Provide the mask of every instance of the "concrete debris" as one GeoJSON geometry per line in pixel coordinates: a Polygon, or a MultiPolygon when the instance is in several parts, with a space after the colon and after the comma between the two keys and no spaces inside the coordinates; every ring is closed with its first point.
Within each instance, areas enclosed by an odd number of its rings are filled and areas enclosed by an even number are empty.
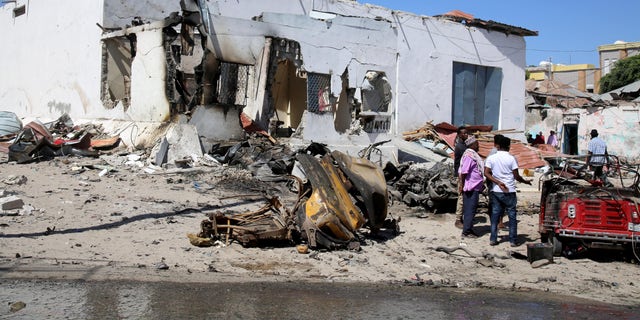
{"type": "Polygon", "coordinates": [[[2,210],[10,210],[19,209],[23,207],[24,203],[22,199],[16,196],[10,196],[6,197],[0,198],[0,205],[2,210]]]}
{"type": "Polygon", "coordinates": [[[17,301],[17,302],[10,303],[10,312],[15,313],[13,312],[17,312],[25,308],[27,304],[21,301],[17,301]]]}
{"type": "MultiPolygon", "coordinates": [[[[190,159],[186,161],[192,161],[196,158],[201,158],[203,155],[202,149],[198,132],[195,126],[186,124],[174,124],[167,133],[166,137],[169,147],[167,153],[167,164],[176,164],[176,166],[180,167],[179,163],[184,163],[184,159],[190,159]]],[[[161,164],[155,163],[157,165],[161,164]]]]}
{"type": "Polygon", "coordinates": [[[28,179],[27,178],[26,176],[22,175],[18,176],[14,175],[9,175],[7,178],[2,180],[2,182],[8,185],[21,185],[26,183],[28,179]]]}

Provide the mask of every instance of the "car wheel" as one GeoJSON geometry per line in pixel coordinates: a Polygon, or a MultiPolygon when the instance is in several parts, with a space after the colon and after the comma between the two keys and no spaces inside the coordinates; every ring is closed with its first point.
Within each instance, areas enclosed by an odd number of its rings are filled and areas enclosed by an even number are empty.
{"type": "Polygon", "coordinates": [[[561,256],[562,254],[562,248],[563,250],[561,238],[557,235],[553,235],[550,239],[549,243],[551,243],[553,247],[553,255],[556,256],[561,256]]]}

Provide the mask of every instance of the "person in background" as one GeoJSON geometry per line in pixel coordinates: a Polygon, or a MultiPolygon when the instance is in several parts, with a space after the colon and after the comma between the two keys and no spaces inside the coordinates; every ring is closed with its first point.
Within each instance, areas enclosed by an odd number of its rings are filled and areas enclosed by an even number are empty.
{"type": "MultiPolygon", "coordinates": [[[[457,177],[461,159],[464,152],[467,148],[465,142],[468,137],[468,133],[465,126],[460,126],[457,130],[454,152],[454,176],[457,177]]],[[[463,224],[463,196],[459,192],[456,204],[456,216],[454,226],[462,230],[463,224]]],[[[462,182],[458,178],[458,189],[459,191],[462,182]]]]}
{"type": "Polygon", "coordinates": [[[604,185],[608,186],[609,184],[605,175],[603,168],[607,163],[608,154],[606,142],[597,136],[599,135],[597,130],[594,129],[590,131],[591,139],[588,144],[588,150],[587,163],[593,171],[594,178],[601,180],[604,185]]]}
{"type": "Polygon", "coordinates": [[[484,178],[483,174],[484,170],[483,160],[477,152],[479,149],[479,144],[475,137],[471,134],[465,141],[467,148],[464,152],[461,161],[459,169],[459,181],[461,181],[458,192],[463,195],[463,221],[462,238],[477,238],[478,236],[473,230],[473,222],[477,209],[480,194],[484,188],[484,178]]]}
{"type": "Polygon", "coordinates": [[[527,132],[525,135],[527,143],[532,145],[534,141],[534,140],[531,133],[527,132]]]}
{"type": "Polygon", "coordinates": [[[558,148],[558,140],[555,131],[551,130],[548,138],[547,139],[547,144],[550,145],[556,149],[558,148]]]}
{"type": "Polygon", "coordinates": [[[509,240],[512,247],[518,246],[517,235],[517,225],[516,208],[517,204],[516,187],[516,181],[531,185],[531,180],[527,180],[520,176],[517,161],[513,155],[509,154],[510,144],[510,139],[506,137],[498,140],[498,150],[496,154],[487,157],[485,164],[485,177],[492,182],[491,199],[492,204],[490,245],[494,246],[498,244],[498,226],[499,218],[503,209],[505,210],[509,217],[509,240]]]}
{"type": "Polygon", "coordinates": [[[544,138],[543,134],[541,130],[536,136],[533,142],[533,145],[544,144],[545,144],[545,136],[544,138]]]}

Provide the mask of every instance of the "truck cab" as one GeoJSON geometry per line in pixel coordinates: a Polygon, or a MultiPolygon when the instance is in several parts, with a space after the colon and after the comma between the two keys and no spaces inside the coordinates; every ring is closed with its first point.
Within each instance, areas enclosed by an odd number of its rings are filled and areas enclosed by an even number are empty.
{"type": "Polygon", "coordinates": [[[636,246],[640,244],[640,197],[638,167],[621,163],[616,156],[607,156],[606,180],[602,181],[595,176],[585,162],[586,156],[561,157],[547,158],[551,168],[541,179],[541,196],[539,222],[539,230],[542,242],[552,243],[554,255],[576,256],[592,248],[631,249],[638,257],[636,246]]]}

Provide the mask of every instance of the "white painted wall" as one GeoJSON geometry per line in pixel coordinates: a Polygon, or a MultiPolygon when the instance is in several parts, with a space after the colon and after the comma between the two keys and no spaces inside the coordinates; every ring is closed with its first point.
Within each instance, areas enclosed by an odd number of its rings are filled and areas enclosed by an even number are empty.
{"type": "Polygon", "coordinates": [[[167,99],[165,91],[166,84],[166,62],[165,51],[163,45],[163,36],[162,29],[156,29],[137,33],[137,50],[136,57],[133,59],[131,71],[131,105],[127,112],[130,120],[139,121],[163,121],[168,120],[170,113],[170,105],[167,99]]]}
{"type": "Polygon", "coordinates": [[[547,115],[544,120],[540,117],[540,109],[533,109],[527,116],[527,131],[536,133],[542,131],[546,139],[550,130],[557,131],[559,139],[563,139],[563,117],[567,114],[575,115],[578,120],[578,154],[585,156],[588,152],[588,143],[591,138],[589,133],[593,129],[598,130],[600,138],[604,140],[607,144],[609,154],[627,159],[631,163],[640,163],[640,132],[637,127],[640,122],[640,107],[631,102],[621,102],[621,105],[590,110],[582,108],[565,109],[561,108],[555,108],[544,109],[547,115]]]}
{"type": "MultiPolygon", "coordinates": [[[[393,133],[398,135],[405,131],[416,129],[429,121],[440,122],[451,122],[452,86],[452,65],[454,61],[499,68],[503,71],[500,129],[524,130],[524,92],[525,42],[523,37],[475,28],[469,28],[462,24],[431,17],[424,17],[351,2],[329,1],[312,1],[313,9],[360,17],[383,17],[382,21],[340,16],[324,21],[301,15],[309,12],[310,4],[304,1],[294,2],[285,9],[277,6],[278,2],[266,2],[256,0],[231,2],[223,1],[212,2],[213,11],[217,11],[222,15],[213,17],[218,53],[221,58],[236,62],[254,64],[262,49],[261,36],[275,36],[295,40],[301,43],[305,70],[333,74],[332,89],[339,90],[339,77],[345,68],[349,69],[350,87],[358,87],[367,70],[385,71],[394,89],[394,104],[397,118],[393,133]],[[252,21],[251,17],[262,15],[262,22],[252,21]],[[275,10],[289,13],[268,13],[275,10]]],[[[254,111],[261,106],[255,105],[248,108],[254,111]]]]}
{"type": "MultiPolygon", "coordinates": [[[[357,87],[368,70],[384,71],[394,90],[393,106],[396,117],[393,133],[399,135],[404,131],[415,129],[428,121],[451,121],[451,83],[452,61],[458,61],[502,68],[503,76],[500,129],[524,129],[524,85],[525,43],[522,37],[466,27],[461,24],[405,13],[398,13],[379,7],[338,0],[237,0],[233,1],[207,1],[214,21],[218,53],[229,61],[255,64],[262,54],[265,36],[282,37],[298,41],[301,45],[305,70],[333,74],[332,86],[337,97],[341,86],[340,75],[348,68],[351,87],[357,87]],[[345,15],[322,21],[311,17],[319,15],[312,10],[345,15]],[[262,15],[262,22],[250,20],[257,15],[262,15]]],[[[16,112],[20,116],[53,119],[66,112],[74,119],[115,119],[145,121],[165,121],[168,111],[159,82],[165,80],[160,64],[159,34],[152,32],[139,35],[139,44],[146,49],[138,50],[138,56],[133,67],[132,106],[125,112],[120,105],[113,109],[105,109],[100,101],[101,69],[101,32],[96,23],[111,27],[126,24],[137,15],[146,20],[154,20],[179,10],[179,1],[87,0],[34,1],[18,0],[18,5],[28,3],[27,14],[16,18],[12,18],[13,2],[0,7],[0,38],[6,46],[0,52],[0,68],[6,76],[0,78],[0,109],[16,112]]],[[[247,113],[260,107],[256,102],[247,113]]]]}
{"type": "Polygon", "coordinates": [[[0,69],[4,75],[0,79],[0,109],[14,112],[20,117],[30,117],[48,119],[54,119],[66,112],[74,118],[83,117],[96,112],[101,116],[113,116],[116,112],[104,112],[99,98],[100,90],[101,49],[100,40],[101,30],[95,25],[102,21],[102,1],[63,0],[53,2],[17,0],[17,3],[8,3],[0,7],[0,38],[4,46],[0,53],[0,69]],[[13,19],[13,10],[16,5],[27,5],[27,13],[13,19]]]}
{"type": "Polygon", "coordinates": [[[112,119],[155,122],[167,120],[169,113],[169,105],[164,94],[165,62],[161,30],[149,30],[138,34],[138,53],[132,64],[132,106],[125,112],[121,104],[110,110],[104,107],[100,97],[102,53],[101,30],[95,23],[102,24],[103,1],[63,0],[54,2],[18,0],[17,5],[27,4],[27,14],[13,18],[13,2],[0,7],[0,28],[2,32],[0,38],[5,45],[0,52],[0,68],[6,76],[0,77],[0,110],[15,112],[21,118],[36,118],[46,121],[55,119],[67,112],[75,122],[96,119],[112,119]]]}
{"type": "Polygon", "coordinates": [[[397,13],[393,19],[398,24],[398,81],[396,85],[398,128],[399,132],[411,130],[423,126],[428,120],[435,123],[452,121],[452,76],[453,61],[499,68],[503,71],[501,106],[500,129],[524,129],[525,55],[525,43],[523,38],[498,32],[466,27],[462,24],[429,17],[420,17],[405,13],[397,13]]]}

